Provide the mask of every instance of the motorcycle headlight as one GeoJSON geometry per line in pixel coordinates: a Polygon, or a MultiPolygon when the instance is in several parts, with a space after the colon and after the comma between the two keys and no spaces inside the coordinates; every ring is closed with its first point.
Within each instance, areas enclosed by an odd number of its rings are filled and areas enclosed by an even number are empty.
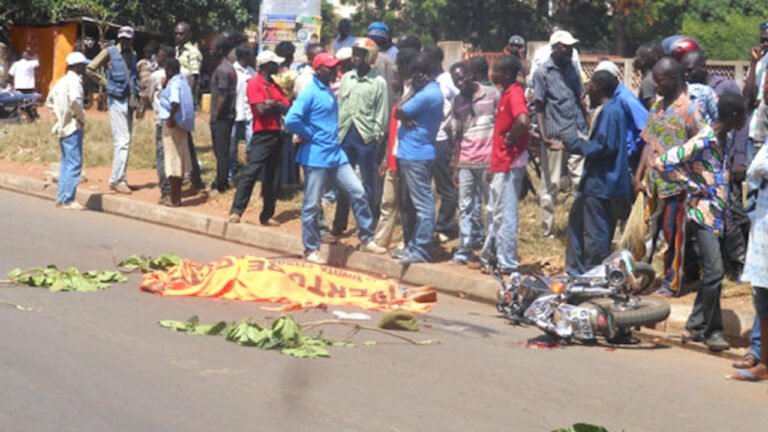
{"type": "Polygon", "coordinates": [[[621,269],[617,268],[609,268],[607,276],[608,283],[612,286],[616,287],[624,285],[626,281],[626,276],[625,272],[621,269]]]}

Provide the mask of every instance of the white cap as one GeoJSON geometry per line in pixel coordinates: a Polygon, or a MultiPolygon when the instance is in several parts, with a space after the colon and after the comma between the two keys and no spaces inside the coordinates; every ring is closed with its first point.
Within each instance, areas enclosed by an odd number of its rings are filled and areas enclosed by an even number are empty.
{"type": "Polygon", "coordinates": [[[124,26],[119,29],[118,35],[118,39],[123,38],[133,39],[134,35],[134,30],[132,27],[128,26],[124,26]]]}
{"type": "Polygon", "coordinates": [[[277,65],[284,63],[285,59],[276,55],[273,51],[265,50],[258,55],[256,59],[257,67],[267,63],[272,62],[279,64],[277,65]]]}
{"type": "Polygon", "coordinates": [[[596,72],[600,71],[604,71],[608,72],[612,75],[618,79],[620,74],[619,68],[614,62],[607,60],[599,62],[594,71],[596,72]]]}
{"type": "Polygon", "coordinates": [[[550,38],[549,43],[550,45],[561,44],[568,46],[572,46],[579,42],[579,40],[574,38],[571,33],[563,30],[558,30],[553,33],[550,38]]]}
{"type": "Polygon", "coordinates": [[[66,56],[65,60],[68,66],[83,64],[87,65],[91,62],[81,52],[75,51],[66,56]]]}
{"type": "Polygon", "coordinates": [[[344,47],[338,50],[335,54],[336,59],[343,61],[347,60],[351,58],[353,53],[352,47],[344,47]]]}

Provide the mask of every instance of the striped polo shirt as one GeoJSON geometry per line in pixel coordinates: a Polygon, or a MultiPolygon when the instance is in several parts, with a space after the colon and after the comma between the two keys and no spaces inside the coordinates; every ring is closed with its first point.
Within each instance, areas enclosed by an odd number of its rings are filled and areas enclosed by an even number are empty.
{"type": "Polygon", "coordinates": [[[493,135],[496,111],[500,100],[500,94],[495,88],[482,85],[475,82],[477,89],[471,98],[461,94],[455,97],[453,105],[453,130],[460,134],[458,146],[458,154],[457,168],[487,168],[490,163],[493,144],[493,135]]]}

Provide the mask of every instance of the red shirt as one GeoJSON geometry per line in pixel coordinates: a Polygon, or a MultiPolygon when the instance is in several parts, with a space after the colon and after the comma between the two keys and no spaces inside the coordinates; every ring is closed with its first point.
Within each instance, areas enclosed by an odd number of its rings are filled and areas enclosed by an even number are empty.
{"type": "Polygon", "coordinates": [[[399,122],[395,117],[395,113],[397,109],[398,105],[397,103],[392,107],[389,128],[389,137],[387,159],[388,157],[388,169],[393,172],[397,171],[396,155],[397,137],[397,133],[399,122]]]}
{"type": "Polygon", "coordinates": [[[253,105],[270,100],[284,104],[289,105],[288,100],[279,86],[273,82],[267,82],[260,72],[248,81],[246,90],[248,99],[253,115],[253,132],[268,131],[281,131],[280,114],[271,114],[260,116],[253,105]]]}
{"type": "Polygon", "coordinates": [[[509,171],[513,162],[528,148],[530,140],[530,136],[528,131],[518,137],[514,145],[507,145],[505,137],[519,115],[529,113],[525,100],[524,93],[521,87],[518,83],[514,83],[506,89],[502,95],[496,114],[493,136],[493,145],[489,170],[492,172],[505,172],[509,171]]]}

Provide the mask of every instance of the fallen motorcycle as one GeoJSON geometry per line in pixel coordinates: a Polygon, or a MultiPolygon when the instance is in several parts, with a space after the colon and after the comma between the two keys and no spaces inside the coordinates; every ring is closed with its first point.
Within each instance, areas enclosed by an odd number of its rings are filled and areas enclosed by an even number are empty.
{"type": "Polygon", "coordinates": [[[652,325],[665,320],[670,315],[670,306],[665,300],[638,296],[655,280],[655,272],[649,264],[635,262],[630,252],[620,249],[604,260],[602,264],[579,276],[552,279],[538,275],[523,275],[514,272],[506,281],[494,263],[490,263],[491,274],[500,282],[501,288],[498,293],[497,309],[516,325],[523,324],[534,325],[548,334],[566,343],[575,340],[588,343],[593,342],[600,336],[613,343],[629,342],[633,328],[652,325]]]}

